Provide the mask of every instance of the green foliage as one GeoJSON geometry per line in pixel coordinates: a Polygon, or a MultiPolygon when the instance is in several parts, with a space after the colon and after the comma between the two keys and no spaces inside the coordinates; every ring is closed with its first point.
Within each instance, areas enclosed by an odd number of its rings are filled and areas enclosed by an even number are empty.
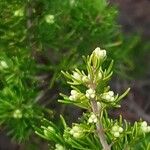
{"type": "MultiPolygon", "coordinates": [[[[66,104],[72,104],[77,106],[86,110],[82,117],[79,119],[78,123],[73,123],[71,128],[67,125],[63,117],[61,117],[63,128],[60,128],[52,122],[45,119],[42,122],[41,128],[35,128],[37,134],[42,137],[55,143],[55,150],[63,150],[67,149],[74,150],[111,150],[121,150],[129,149],[131,150],[136,148],[136,143],[147,136],[150,131],[150,126],[148,126],[146,121],[142,121],[136,122],[132,125],[125,120],[124,121],[120,115],[120,119],[110,119],[107,113],[108,110],[113,107],[120,107],[119,103],[122,98],[124,98],[129,91],[128,89],[120,96],[117,94],[115,95],[108,85],[110,79],[112,74],[112,61],[110,65],[104,68],[103,65],[106,58],[106,51],[99,48],[96,48],[91,55],[84,58],[86,65],[86,70],[81,70],[76,69],[73,72],[73,74],[62,72],[69,80],[68,84],[70,84],[72,89],[71,91],[71,95],[69,96],[62,94],[60,95],[65,99],[58,102],[62,102],[66,104]]],[[[148,140],[144,140],[140,144],[141,149],[148,148],[149,145],[148,140]]]]}
{"type": "MultiPolygon", "coordinates": [[[[38,103],[38,97],[42,90],[40,87],[44,79],[42,79],[37,75],[50,74],[50,82],[47,88],[54,88],[54,85],[66,92],[67,90],[63,78],[61,81],[60,74],[60,70],[67,70],[76,68],[80,66],[84,69],[87,67],[78,58],[83,54],[88,54],[93,49],[100,44],[104,48],[109,48],[108,54],[115,60],[115,70],[119,75],[124,76],[126,72],[136,70],[135,74],[139,75],[139,67],[143,59],[141,58],[147,50],[149,45],[147,43],[141,44],[141,39],[137,36],[126,37],[121,31],[119,26],[116,21],[118,13],[116,8],[112,6],[105,0],[62,0],[34,0],[16,0],[10,1],[6,0],[4,1],[0,1],[0,90],[0,122],[4,128],[7,127],[6,129],[11,136],[20,141],[27,139],[32,132],[32,128],[38,124],[39,119],[43,118],[43,113],[48,110],[38,103]],[[137,51],[140,52],[137,58],[137,51]],[[40,60],[44,57],[44,61],[40,60]],[[142,60],[139,62],[136,60],[142,60]]],[[[77,84],[84,84],[84,81],[72,80],[73,76],[68,73],[63,73],[73,81],[72,88],[78,91],[79,95],[83,96],[78,102],[74,102],[75,105],[85,109],[91,106],[87,101],[82,92],[85,92],[86,83],[79,91],[75,86],[77,84]],[[84,103],[80,104],[81,99],[84,103]]],[[[102,86],[100,85],[97,92],[108,91],[108,88],[104,89],[104,85],[106,85],[112,74],[112,64],[108,58],[108,61],[101,69],[104,81],[102,86]],[[105,66],[109,68],[108,70],[102,70],[105,66]],[[107,66],[110,62],[110,67],[107,66]]],[[[119,107],[118,103],[124,95],[115,95],[115,103],[107,105],[107,101],[103,99],[104,106],[107,107],[111,106],[119,107]]],[[[60,94],[65,98],[60,102],[71,103],[68,96],[60,94]]],[[[88,73],[76,69],[74,73],[76,72],[80,75],[85,75],[88,73]]],[[[87,69],[91,76],[96,76],[91,71],[90,64],[88,64],[87,69]]],[[[90,61],[88,56],[86,62],[90,61]]],[[[86,76],[83,80],[87,80],[86,76]]],[[[96,81],[101,82],[97,78],[96,81]]],[[[99,141],[94,142],[99,143],[99,141]]]]}
{"type": "Polygon", "coordinates": [[[36,99],[37,95],[39,91],[37,87],[37,81],[35,78],[35,70],[34,61],[31,57],[26,54],[21,55],[20,57],[18,56],[13,56],[11,59],[8,54],[1,52],[0,61],[0,80],[1,84],[0,99],[0,122],[3,126],[7,126],[9,130],[8,134],[10,134],[13,138],[18,140],[20,142],[28,138],[32,130],[32,126],[36,124],[39,119],[41,119],[42,115],[41,108],[43,107],[38,106],[36,99]]]}

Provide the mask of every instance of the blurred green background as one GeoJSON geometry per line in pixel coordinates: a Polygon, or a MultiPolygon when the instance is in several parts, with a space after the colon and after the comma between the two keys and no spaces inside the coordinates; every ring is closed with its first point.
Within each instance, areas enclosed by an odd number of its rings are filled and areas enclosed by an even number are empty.
{"type": "Polygon", "coordinates": [[[64,114],[70,123],[75,120],[82,112],[82,110],[58,104],[57,100],[60,92],[68,94],[69,90],[60,72],[62,70],[71,70],[77,67],[81,68],[85,67],[81,60],[81,56],[90,54],[97,46],[107,50],[108,56],[108,63],[113,58],[115,63],[114,68],[114,76],[111,85],[118,93],[127,87],[131,87],[131,91],[128,97],[122,104],[122,109],[109,111],[112,117],[117,117],[120,112],[125,119],[132,122],[140,118],[150,122],[150,97],[149,93],[150,87],[150,44],[149,40],[150,34],[149,30],[150,22],[149,10],[150,2],[146,0],[128,0],[124,1],[114,0],[109,1],[101,0],[62,0],[30,0],[16,0],[12,1],[6,0],[0,2],[0,90],[0,120],[1,126],[0,149],[39,149],[46,149],[45,144],[33,134],[33,126],[39,125],[39,121],[44,115],[49,119],[57,118],[59,113],[64,114]],[[21,114],[21,119],[13,117],[17,109],[21,114]],[[18,142],[26,141],[26,144],[15,144],[18,142]],[[14,140],[10,142],[10,136],[14,140]],[[5,134],[10,135],[9,138],[5,134]]]}

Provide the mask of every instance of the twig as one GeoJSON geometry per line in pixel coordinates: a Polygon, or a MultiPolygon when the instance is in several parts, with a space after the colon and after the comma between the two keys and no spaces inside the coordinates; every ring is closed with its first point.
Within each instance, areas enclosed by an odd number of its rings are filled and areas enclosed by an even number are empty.
{"type": "MultiPolygon", "coordinates": [[[[103,150],[111,150],[111,146],[109,145],[108,145],[105,135],[103,127],[101,122],[98,118],[97,124],[96,122],[96,127],[97,133],[99,137],[100,143],[102,144],[103,150]]],[[[97,117],[100,118],[100,113],[98,109],[97,102],[95,100],[91,100],[91,102],[92,110],[97,117]]]]}

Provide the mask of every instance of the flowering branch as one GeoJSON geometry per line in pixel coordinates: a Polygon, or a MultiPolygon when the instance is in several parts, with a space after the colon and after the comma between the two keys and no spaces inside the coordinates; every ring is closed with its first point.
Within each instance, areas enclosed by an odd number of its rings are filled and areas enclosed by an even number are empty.
{"type": "Polygon", "coordinates": [[[123,120],[121,116],[118,120],[114,120],[109,118],[107,112],[107,108],[116,107],[120,107],[119,103],[126,95],[130,89],[129,87],[122,95],[116,94],[110,90],[108,83],[112,75],[112,71],[113,61],[108,65],[110,66],[105,66],[105,70],[103,67],[103,64],[106,58],[106,50],[101,50],[100,48],[96,48],[91,55],[84,58],[86,65],[87,71],[76,69],[71,74],[68,72],[61,72],[69,79],[68,84],[70,84],[72,89],[69,96],[61,93],[60,95],[64,98],[58,101],[67,104],[73,104],[88,111],[80,118],[80,123],[73,123],[72,127],[68,127],[65,121],[61,116],[61,118],[64,128],[63,133],[62,131],[58,132],[59,129],[52,122],[46,121],[45,125],[41,127],[41,130],[37,129],[36,133],[41,136],[47,139],[51,140],[56,141],[55,150],[75,149],[90,150],[98,149],[96,150],[107,150],[116,149],[114,150],[126,149],[127,147],[132,148],[139,139],[144,137],[146,133],[150,133],[150,126],[145,121],[136,123],[133,126],[129,123],[123,120]],[[46,125],[49,124],[49,126],[46,125]]]}

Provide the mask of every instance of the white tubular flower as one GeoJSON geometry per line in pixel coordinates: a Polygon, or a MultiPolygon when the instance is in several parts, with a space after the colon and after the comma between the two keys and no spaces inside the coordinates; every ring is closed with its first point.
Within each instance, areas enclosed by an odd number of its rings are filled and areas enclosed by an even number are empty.
{"type": "Polygon", "coordinates": [[[13,117],[16,119],[21,119],[22,118],[22,114],[21,110],[17,109],[16,109],[13,114],[13,117]]]}
{"type": "Polygon", "coordinates": [[[77,100],[80,96],[80,94],[75,90],[71,90],[71,95],[69,97],[70,100],[77,100]]]}
{"type": "Polygon", "coordinates": [[[115,97],[114,99],[114,92],[112,91],[110,91],[102,94],[102,98],[106,100],[111,102],[114,101],[115,97]]]}
{"type": "Polygon", "coordinates": [[[123,128],[117,125],[114,125],[112,128],[111,133],[112,133],[115,138],[116,136],[116,138],[120,136],[120,135],[123,131],[123,128]]]}
{"type": "Polygon", "coordinates": [[[92,113],[88,120],[88,123],[96,123],[98,121],[96,115],[93,113],[92,113]]]}
{"type": "Polygon", "coordinates": [[[86,90],[86,96],[89,100],[90,99],[93,98],[91,99],[95,98],[95,90],[94,90],[90,88],[91,89],[86,90]]]}
{"type": "Polygon", "coordinates": [[[62,145],[58,144],[55,145],[55,150],[65,150],[65,149],[62,145]]]}
{"type": "Polygon", "coordinates": [[[2,60],[1,62],[0,60],[0,68],[7,69],[8,67],[7,63],[6,62],[2,60]]]}
{"type": "Polygon", "coordinates": [[[73,137],[77,138],[81,138],[83,135],[83,129],[80,127],[76,125],[75,126],[74,125],[70,131],[70,133],[73,137]]]}
{"type": "Polygon", "coordinates": [[[106,56],[106,50],[101,50],[98,46],[93,52],[93,54],[97,57],[101,59],[104,59],[106,56]]]}
{"type": "Polygon", "coordinates": [[[146,121],[143,121],[141,124],[141,130],[145,133],[150,132],[150,125],[149,127],[146,121]]]}
{"type": "Polygon", "coordinates": [[[49,14],[45,16],[45,21],[49,24],[53,24],[55,22],[54,18],[55,20],[54,15],[49,14]]]}

